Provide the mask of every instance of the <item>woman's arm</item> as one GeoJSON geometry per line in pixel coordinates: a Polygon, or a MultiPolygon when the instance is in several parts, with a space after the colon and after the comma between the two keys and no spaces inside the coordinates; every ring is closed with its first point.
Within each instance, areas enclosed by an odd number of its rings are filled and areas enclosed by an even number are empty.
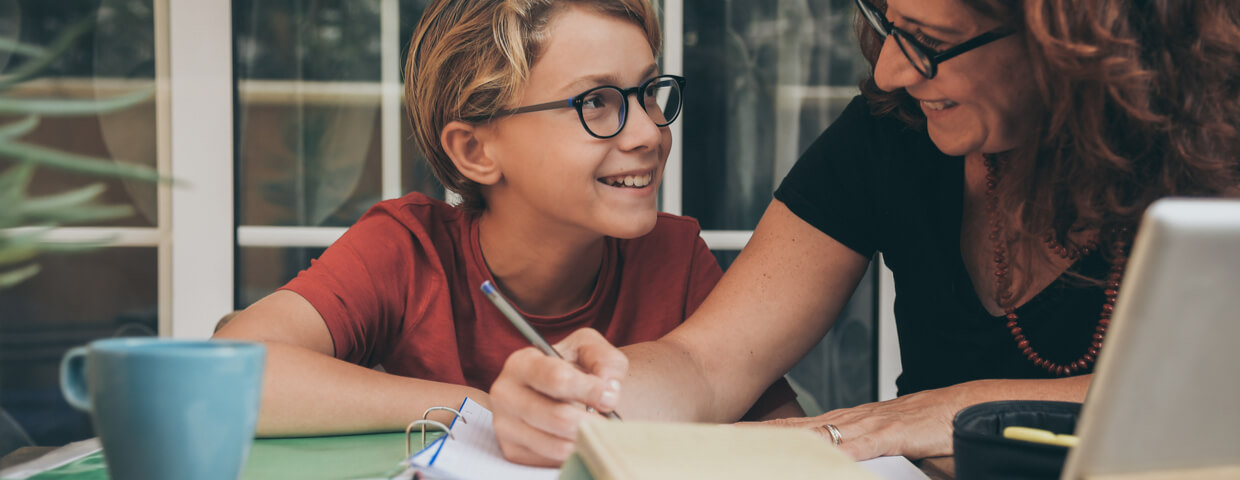
{"type": "Polygon", "coordinates": [[[485,405],[490,403],[486,393],[470,387],[410,378],[384,373],[335,358],[332,338],[321,316],[308,301],[294,292],[281,290],[257,302],[226,324],[214,337],[264,342],[268,346],[258,430],[259,436],[296,436],[402,430],[412,419],[419,419],[428,406],[459,405],[466,395],[485,405]]]}
{"type": "Polygon", "coordinates": [[[855,407],[835,410],[816,417],[772,420],[771,424],[811,429],[830,440],[825,424],[835,425],[844,439],[839,446],[855,459],[861,460],[879,456],[898,455],[915,458],[952,455],[952,420],[958,411],[968,406],[989,401],[1010,400],[1049,400],[1082,402],[1092,379],[1092,374],[1060,379],[1036,380],[978,380],[943,388],[918,392],[887,401],[866,404],[855,407]]]}
{"type": "Polygon", "coordinates": [[[869,260],[801,220],[779,201],[771,202],[751,240],[700,308],[681,326],[658,341],[629,345],[618,352],[595,332],[584,330],[573,334],[557,347],[569,362],[550,359],[529,348],[513,353],[491,390],[496,417],[495,426],[506,457],[525,463],[557,464],[570,454],[578,423],[591,415],[574,404],[587,404],[605,412],[614,408],[625,418],[729,422],[737,420],[771,382],[783,374],[825,335],[864,273],[869,260]],[[623,379],[623,396],[618,384],[609,381],[623,379]]]}

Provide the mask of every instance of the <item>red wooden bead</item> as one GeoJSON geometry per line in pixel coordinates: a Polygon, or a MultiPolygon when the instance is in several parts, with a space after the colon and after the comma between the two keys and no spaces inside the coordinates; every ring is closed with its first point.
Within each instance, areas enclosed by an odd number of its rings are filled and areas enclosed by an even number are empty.
{"type": "Polygon", "coordinates": [[[1030,347],[1026,347],[1022,349],[1022,354],[1026,355],[1028,359],[1032,354],[1033,356],[1033,349],[1030,347]]]}
{"type": "Polygon", "coordinates": [[[1092,336],[1094,340],[1099,342],[1103,340],[1104,339],[1104,335],[1100,333],[1096,333],[1092,336]]]}
{"type": "Polygon", "coordinates": [[[1087,354],[1082,357],[1082,359],[1086,362],[1091,364],[1095,361],[1096,357],[1093,355],[1087,353],[1087,354]]]}
{"type": "Polygon", "coordinates": [[[1109,297],[1113,297],[1117,295],[1118,291],[1114,289],[1108,289],[1104,291],[1104,294],[1109,297]]]}
{"type": "MultiPolygon", "coordinates": [[[[1011,333],[1015,336],[1022,338],[1023,338],[1022,332],[1024,331],[1019,327],[1017,326],[1012,326],[1011,329],[1011,333]]],[[[1013,323],[1015,322],[1010,322],[1013,323]]]]}
{"type": "MultiPolygon", "coordinates": [[[[1018,329],[1018,323],[1013,319],[1012,319],[1007,322],[1006,327],[1010,329],[1018,329]]],[[[1013,315],[1014,317],[1013,313],[1008,315],[1013,315]]]]}
{"type": "Polygon", "coordinates": [[[1110,304],[1104,304],[1102,308],[1104,312],[1111,313],[1113,313],[1114,306],[1110,304]]]}
{"type": "Polygon", "coordinates": [[[1026,340],[1019,340],[1018,343],[1017,347],[1022,350],[1028,348],[1030,343],[1026,340]]]}
{"type": "Polygon", "coordinates": [[[1101,349],[1094,347],[1092,347],[1087,350],[1088,354],[1096,357],[1101,349]]]}
{"type": "Polygon", "coordinates": [[[1108,317],[1104,317],[1099,320],[1099,325],[1106,327],[1109,327],[1111,321],[1108,317]]]}

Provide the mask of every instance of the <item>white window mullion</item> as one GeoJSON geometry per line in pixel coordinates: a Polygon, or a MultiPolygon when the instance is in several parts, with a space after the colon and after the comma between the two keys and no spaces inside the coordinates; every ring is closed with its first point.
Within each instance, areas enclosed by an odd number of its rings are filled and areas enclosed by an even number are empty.
{"type": "Polygon", "coordinates": [[[344,234],[346,227],[296,227],[262,226],[249,225],[237,227],[237,242],[240,247],[328,247],[344,234]]]}
{"type": "MultiPolygon", "coordinates": [[[[162,229],[149,227],[60,227],[48,230],[42,238],[49,243],[64,244],[89,244],[102,243],[109,247],[158,247],[161,243],[162,229]]],[[[17,227],[3,230],[0,235],[19,235],[29,232],[42,230],[38,227],[17,227]]]]}
{"type": "MultiPolygon", "coordinates": [[[[156,168],[161,175],[172,176],[171,158],[170,99],[170,73],[169,0],[154,0],[154,7],[156,106],[155,110],[156,168]]],[[[172,244],[172,194],[170,185],[162,184],[157,187],[157,315],[158,319],[157,330],[163,336],[169,335],[172,330],[172,244]]]]}
{"type": "Polygon", "coordinates": [[[897,393],[896,380],[902,372],[902,366],[894,310],[895,289],[892,271],[886,266],[881,254],[873,260],[879,264],[878,317],[878,401],[894,399],[897,393]]]}
{"type": "Polygon", "coordinates": [[[400,16],[398,0],[382,0],[380,20],[381,56],[381,80],[382,90],[381,113],[381,157],[382,173],[381,178],[382,198],[387,199],[396,198],[402,195],[401,134],[401,96],[402,85],[400,77],[400,16]]]}
{"type": "Polygon", "coordinates": [[[171,175],[181,182],[171,189],[171,223],[172,257],[170,330],[160,334],[181,338],[204,338],[210,335],[217,320],[233,308],[234,262],[233,177],[233,102],[231,1],[168,0],[168,14],[170,97],[170,147],[171,175]]]}
{"type": "Polygon", "coordinates": [[[700,234],[710,250],[739,251],[747,244],[753,233],[753,230],[705,230],[700,234]]]}
{"type": "MultiPolygon", "coordinates": [[[[690,119],[690,112],[682,112],[681,117],[669,126],[674,140],[664,170],[661,193],[661,210],[681,216],[683,209],[682,161],[683,142],[681,125],[690,119]]],[[[667,0],[664,4],[663,27],[664,31],[663,50],[663,72],[671,74],[684,75],[683,55],[684,5],[683,0],[667,0]]],[[[686,88],[694,88],[690,85],[686,88]]]]}

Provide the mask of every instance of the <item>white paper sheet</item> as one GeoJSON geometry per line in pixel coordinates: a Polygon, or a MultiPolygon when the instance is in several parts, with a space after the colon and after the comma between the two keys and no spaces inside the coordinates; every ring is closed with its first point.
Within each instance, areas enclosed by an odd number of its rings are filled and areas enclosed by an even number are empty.
{"type": "MultiPolygon", "coordinates": [[[[512,463],[505,460],[499,447],[492,424],[492,412],[467,397],[460,410],[467,422],[455,420],[451,427],[454,438],[443,437],[411,457],[411,464],[416,468],[428,468],[423,472],[432,478],[458,478],[464,480],[500,478],[522,480],[553,480],[558,477],[559,469],[529,467],[512,463]]],[[[885,480],[927,480],[926,476],[904,456],[877,458],[861,462],[861,465],[885,480]]],[[[411,478],[414,469],[410,469],[397,478],[411,478]]]]}
{"type": "Polygon", "coordinates": [[[493,414],[487,409],[468,397],[459,409],[466,422],[456,419],[451,426],[452,438],[445,436],[411,457],[411,464],[417,467],[432,467],[434,475],[448,478],[457,477],[465,480],[476,479],[553,480],[559,476],[559,469],[531,467],[517,464],[507,461],[500,450],[492,424],[493,414]]]}
{"type": "Polygon", "coordinates": [[[859,462],[859,464],[885,480],[928,480],[928,478],[924,473],[905,457],[901,456],[891,456],[887,457],[880,457],[859,462]]]}
{"type": "Polygon", "coordinates": [[[71,443],[30,461],[7,468],[0,472],[0,478],[7,480],[22,480],[40,473],[54,469],[91,454],[99,451],[101,447],[98,438],[92,438],[71,443]]]}

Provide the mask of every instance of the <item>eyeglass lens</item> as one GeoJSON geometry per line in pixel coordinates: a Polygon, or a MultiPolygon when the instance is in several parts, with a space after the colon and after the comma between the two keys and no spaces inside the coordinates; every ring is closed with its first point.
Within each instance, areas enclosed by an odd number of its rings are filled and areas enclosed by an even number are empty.
{"type": "Polygon", "coordinates": [[[912,44],[906,35],[901,32],[895,35],[895,37],[898,45],[905,56],[922,75],[927,77],[932,76],[931,72],[934,67],[929,57],[923,51],[912,44]]]}
{"type": "Polygon", "coordinates": [[[902,32],[890,28],[883,13],[879,11],[871,4],[863,0],[857,0],[857,4],[860,10],[874,29],[884,38],[894,34],[897,44],[905,56],[923,76],[931,76],[934,68],[929,57],[919,48],[902,32]]]}
{"type": "MultiPolygon", "coordinates": [[[[596,136],[608,137],[616,135],[623,127],[627,114],[626,96],[620,89],[610,86],[597,88],[586,93],[582,98],[580,109],[581,118],[587,129],[596,136]]],[[[637,92],[640,104],[644,106],[647,115],[658,126],[666,126],[676,119],[682,104],[679,83],[672,78],[656,77],[637,92]]]]}

